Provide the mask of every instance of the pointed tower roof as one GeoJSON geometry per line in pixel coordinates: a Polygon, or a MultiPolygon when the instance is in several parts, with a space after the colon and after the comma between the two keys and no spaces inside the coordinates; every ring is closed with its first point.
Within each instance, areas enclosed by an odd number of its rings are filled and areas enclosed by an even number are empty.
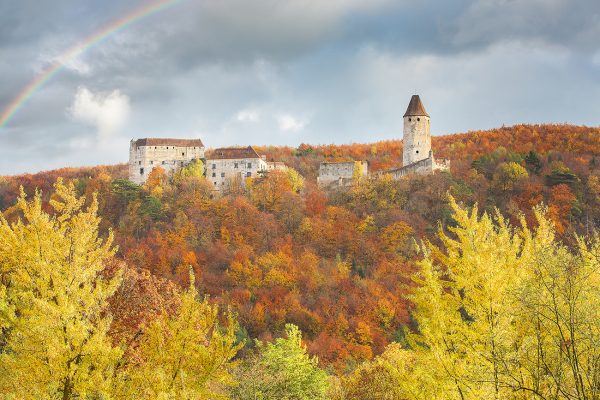
{"type": "Polygon", "coordinates": [[[411,116],[425,116],[429,117],[420,99],[419,95],[413,95],[411,98],[410,102],[406,111],[404,115],[404,117],[411,116]]]}

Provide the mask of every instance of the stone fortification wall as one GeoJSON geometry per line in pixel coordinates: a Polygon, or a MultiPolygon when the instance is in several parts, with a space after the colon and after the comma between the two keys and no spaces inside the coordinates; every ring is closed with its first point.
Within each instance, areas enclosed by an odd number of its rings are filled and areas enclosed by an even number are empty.
{"type": "Polygon", "coordinates": [[[430,153],[429,157],[411,164],[395,169],[384,171],[383,174],[387,174],[391,175],[393,179],[399,179],[404,176],[411,174],[419,174],[424,175],[431,174],[435,171],[440,170],[448,170],[450,166],[450,160],[435,160],[432,154],[430,153]]]}
{"type": "Polygon", "coordinates": [[[350,161],[352,162],[324,162],[320,164],[319,173],[317,180],[318,185],[322,187],[334,185],[343,186],[351,185],[357,168],[360,168],[360,174],[363,178],[368,176],[368,164],[366,161],[358,162],[350,161]]]}

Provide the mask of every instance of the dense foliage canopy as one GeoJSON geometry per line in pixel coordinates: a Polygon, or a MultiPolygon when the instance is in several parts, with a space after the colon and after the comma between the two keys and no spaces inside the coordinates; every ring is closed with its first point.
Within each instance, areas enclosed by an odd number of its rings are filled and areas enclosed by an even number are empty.
{"type": "Polygon", "coordinates": [[[74,396],[139,396],[148,398],[247,397],[282,398],[280,387],[298,387],[296,398],[594,398],[596,333],[594,329],[597,242],[593,233],[600,225],[600,129],[565,125],[517,126],[434,138],[435,157],[451,159],[451,171],[393,181],[389,178],[363,179],[352,188],[325,192],[314,185],[319,162],[326,160],[368,160],[370,172],[401,165],[401,142],[328,146],[271,147],[258,150],[270,159],[282,160],[293,169],[249,181],[246,190],[234,186],[223,196],[215,196],[210,185],[199,175],[199,163],[171,177],[158,167],[143,187],[128,182],[125,166],[70,169],[0,179],[1,232],[0,367],[9,369],[24,382],[18,393],[14,380],[0,379],[0,393],[16,393],[13,398],[55,398],[66,390],[74,396]],[[289,385],[279,372],[289,370],[298,374],[289,385]],[[51,346],[56,363],[38,351],[51,346]],[[29,202],[20,191],[20,186],[33,198],[29,202]]]}

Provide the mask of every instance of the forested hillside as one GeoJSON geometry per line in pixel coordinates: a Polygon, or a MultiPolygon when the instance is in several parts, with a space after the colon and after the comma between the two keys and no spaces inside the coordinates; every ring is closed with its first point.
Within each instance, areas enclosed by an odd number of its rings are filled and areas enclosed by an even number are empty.
{"type": "MultiPolygon", "coordinates": [[[[523,125],[432,138],[435,157],[451,159],[451,171],[393,181],[388,178],[364,179],[351,188],[325,192],[315,186],[319,162],[326,160],[368,160],[370,173],[401,165],[402,143],[398,141],[344,145],[302,145],[298,147],[257,147],[266,158],[284,162],[299,174],[276,171],[248,182],[247,190],[233,190],[222,197],[214,198],[211,185],[201,177],[183,172],[170,178],[157,168],[142,188],[127,181],[125,165],[63,170],[0,178],[0,206],[8,223],[23,216],[23,206],[16,205],[21,185],[31,199],[37,189],[41,190],[41,209],[52,214],[53,185],[58,177],[73,183],[77,196],[85,196],[89,205],[97,192],[100,236],[113,232],[116,254],[105,274],[110,277],[124,267],[123,282],[109,299],[113,321],[106,333],[114,342],[138,340],[137,332],[163,310],[183,308],[191,290],[210,297],[202,307],[228,309],[239,325],[235,330],[235,343],[246,343],[235,351],[241,359],[256,357],[254,345],[263,355],[275,350],[266,344],[287,333],[288,340],[299,340],[298,327],[309,354],[318,356],[319,366],[341,378],[348,398],[365,398],[362,389],[379,367],[392,379],[405,373],[424,376],[418,354],[409,353],[419,342],[445,355],[441,326],[426,326],[432,320],[461,325],[457,318],[492,321],[497,311],[476,308],[475,303],[496,302],[509,292],[523,289],[537,272],[523,267],[522,276],[515,272],[516,266],[544,256],[529,240],[536,235],[556,248],[544,250],[547,257],[586,257],[588,250],[576,235],[591,237],[600,226],[600,129],[566,125],[523,125]],[[498,233],[494,246],[503,262],[474,263],[462,246],[465,232],[471,232],[484,242],[498,233]],[[478,212],[505,216],[495,222],[501,226],[529,226],[532,231],[494,231],[492,219],[478,219],[464,211],[478,204],[478,212]],[[463,289],[474,285],[467,295],[449,299],[435,291],[453,279],[463,289]],[[487,285],[498,286],[498,290],[468,297],[487,285]],[[406,370],[390,372],[388,363],[400,362],[406,370]],[[479,273],[484,274],[480,286],[472,282],[479,273]],[[439,270],[449,274],[440,281],[439,270]],[[520,276],[514,280],[506,279],[512,273],[520,276]],[[428,298],[438,302],[427,308],[428,298]],[[543,202],[546,211],[534,208],[543,202]]],[[[529,390],[536,378],[538,392],[557,384],[538,377],[525,378],[507,365],[510,337],[502,335],[501,354],[494,349],[486,359],[489,342],[481,338],[488,324],[450,334],[457,348],[464,345],[459,338],[472,336],[482,347],[480,352],[464,347],[461,360],[423,355],[423,365],[443,369],[437,363],[457,364],[456,381],[440,376],[436,378],[445,391],[468,391],[475,380],[466,359],[476,354],[487,361],[478,364],[490,392],[511,385],[529,390]],[[504,362],[505,375],[497,368],[504,362]]],[[[424,391],[431,381],[407,382],[395,398],[451,398],[424,391]]],[[[535,316],[528,302],[515,306],[525,315],[535,316]]],[[[510,320],[493,322],[491,329],[512,327],[510,320]]],[[[559,348],[573,344],[563,337],[559,348]]],[[[240,387],[237,398],[243,398],[246,388],[240,387]]],[[[141,341],[142,353],[151,344],[141,341]]],[[[240,377],[254,372],[242,368],[240,377]]],[[[515,337],[534,327],[526,326],[515,337]]]]}

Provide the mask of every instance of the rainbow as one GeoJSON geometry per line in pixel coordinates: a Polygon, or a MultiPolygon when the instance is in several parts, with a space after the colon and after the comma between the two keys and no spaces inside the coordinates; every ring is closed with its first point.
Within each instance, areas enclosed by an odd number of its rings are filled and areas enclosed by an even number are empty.
{"type": "Polygon", "coordinates": [[[34,94],[49,80],[61,70],[64,68],[65,64],[74,59],[96,44],[97,44],[111,35],[124,29],[138,21],[173,5],[182,0],[158,0],[134,10],[122,17],[112,22],[80,42],[63,53],[50,65],[45,69],[22,90],[0,114],[0,128],[4,127],[11,119],[34,94]]]}

